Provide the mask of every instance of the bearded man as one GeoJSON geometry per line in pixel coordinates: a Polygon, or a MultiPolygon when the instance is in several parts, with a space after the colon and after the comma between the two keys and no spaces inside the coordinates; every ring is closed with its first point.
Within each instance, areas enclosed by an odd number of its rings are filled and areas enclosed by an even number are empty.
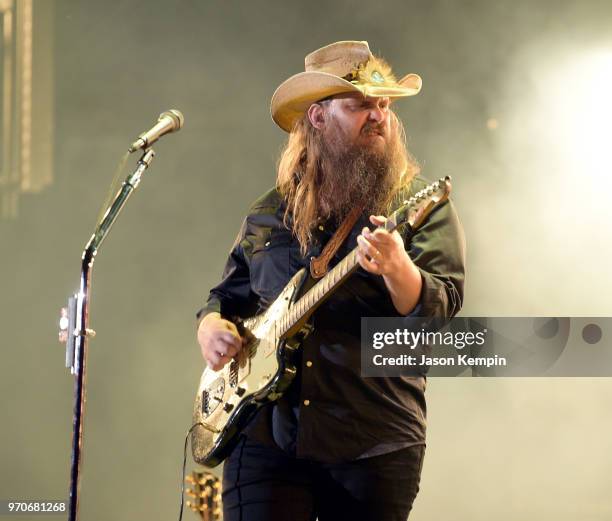
{"type": "Polygon", "coordinates": [[[224,464],[223,499],[225,520],[406,520],[418,490],[425,447],[425,376],[364,378],[360,373],[360,319],[364,316],[454,316],[462,306],[464,273],[464,243],[462,229],[451,202],[438,207],[411,237],[379,228],[391,210],[426,185],[406,147],[402,125],[390,107],[393,100],[419,93],[422,79],[413,73],[397,81],[385,61],[372,55],[366,42],[336,42],[306,56],[306,70],[284,81],[272,96],[271,118],[290,135],[279,162],[276,186],[252,205],[231,251],[220,284],[211,290],[206,306],[199,313],[198,339],[204,359],[214,371],[224,367],[245,343],[231,317],[249,317],[268,307],[295,273],[317,257],[341,224],[349,220],[350,232],[331,260],[332,267],[358,245],[360,266],[312,316],[313,331],[301,345],[297,377],[279,400],[261,408],[224,464]]]}

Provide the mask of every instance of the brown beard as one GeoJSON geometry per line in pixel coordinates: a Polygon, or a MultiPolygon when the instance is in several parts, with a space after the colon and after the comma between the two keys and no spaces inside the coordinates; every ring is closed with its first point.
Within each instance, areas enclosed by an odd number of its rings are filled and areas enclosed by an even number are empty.
{"type": "MultiPolygon", "coordinates": [[[[367,214],[382,214],[387,213],[389,205],[400,184],[402,172],[406,164],[406,151],[396,127],[392,126],[391,130],[385,140],[385,145],[383,149],[352,144],[335,119],[331,118],[328,126],[321,134],[321,176],[318,193],[318,215],[322,219],[332,218],[340,223],[355,205],[362,206],[367,214]]],[[[368,124],[361,130],[362,134],[370,132],[379,132],[383,135],[383,129],[376,124],[368,124]]]]}

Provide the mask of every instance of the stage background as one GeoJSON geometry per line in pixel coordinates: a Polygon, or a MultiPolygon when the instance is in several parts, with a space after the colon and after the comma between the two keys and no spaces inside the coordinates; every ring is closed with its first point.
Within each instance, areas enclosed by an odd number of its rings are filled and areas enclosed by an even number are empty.
{"type": "MultiPolygon", "coordinates": [[[[46,0],[52,29],[53,183],[40,193],[23,195],[16,218],[1,221],[0,319],[2,323],[0,485],[1,498],[63,498],[67,497],[72,406],[72,379],[64,367],[63,347],[56,343],[59,308],[77,287],[81,255],[122,154],[138,134],[151,126],[161,111],[176,107],[185,113],[184,129],[156,144],[156,159],[102,247],[94,269],[91,322],[98,335],[90,344],[81,505],[82,520],[176,519],[178,509],[183,440],[190,425],[192,401],[203,365],[195,337],[195,313],[220,275],[225,258],[250,203],[274,183],[276,157],[286,135],[269,119],[269,100],[278,83],[303,69],[304,54],[335,40],[362,39],[389,60],[398,76],[415,71],[424,78],[422,94],[394,106],[406,126],[410,147],[430,180],[451,173],[455,199],[468,239],[468,269],[464,316],[611,316],[609,161],[594,164],[603,135],[609,139],[609,103],[597,111],[605,126],[568,118],[594,99],[580,64],[611,49],[612,3],[604,1],[383,1],[376,2],[118,1],[46,0]]],[[[430,379],[428,384],[429,432],[421,489],[411,517],[420,520],[609,520],[612,514],[608,480],[612,470],[612,382],[608,379],[453,379],[430,379]]]]}

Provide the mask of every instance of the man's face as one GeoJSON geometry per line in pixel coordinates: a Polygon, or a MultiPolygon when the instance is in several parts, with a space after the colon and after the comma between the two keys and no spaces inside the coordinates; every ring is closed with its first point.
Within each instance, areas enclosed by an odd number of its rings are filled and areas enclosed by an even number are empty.
{"type": "Polygon", "coordinates": [[[389,98],[385,97],[364,97],[357,93],[339,95],[327,102],[324,133],[333,139],[341,138],[346,146],[371,147],[375,153],[384,151],[390,135],[391,125],[389,98]]]}
{"type": "Polygon", "coordinates": [[[363,204],[374,213],[380,212],[398,184],[406,164],[406,151],[387,98],[364,97],[359,94],[347,94],[310,106],[308,116],[313,127],[319,132],[320,144],[320,163],[323,175],[318,188],[322,214],[342,217],[356,204],[363,204]]]}

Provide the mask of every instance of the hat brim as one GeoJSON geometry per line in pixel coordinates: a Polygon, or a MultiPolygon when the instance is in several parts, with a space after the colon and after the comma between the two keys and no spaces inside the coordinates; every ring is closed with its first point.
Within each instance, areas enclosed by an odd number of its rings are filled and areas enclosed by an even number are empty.
{"type": "Polygon", "coordinates": [[[396,85],[354,84],[330,73],[320,72],[301,72],[287,79],[277,88],[272,97],[270,109],[272,118],[283,130],[290,132],[295,124],[304,114],[313,103],[337,94],[356,92],[365,96],[398,98],[416,95],[420,91],[422,84],[421,78],[415,74],[408,74],[398,81],[396,85]]]}

